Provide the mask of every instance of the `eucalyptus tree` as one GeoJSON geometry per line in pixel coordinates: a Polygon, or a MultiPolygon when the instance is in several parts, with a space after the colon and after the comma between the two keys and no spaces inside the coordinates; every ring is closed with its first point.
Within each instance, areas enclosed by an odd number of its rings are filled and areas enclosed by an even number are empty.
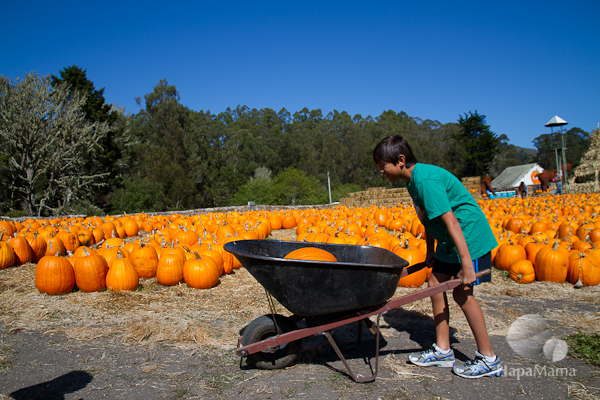
{"type": "Polygon", "coordinates": [[[68,84],[59,84],[52,88],[50,76],[41,77],[32,72],[27,74],[24,79],[0,76],[0,149],[7,159],[5,164],[0,164],[4,174],[10,177],[9,182],[3,182],[15,209],[21,201],[30,215],[55,214],[61,208],[68,206],[73,200],[89,198],[107,173],[86,173],[83,168],[90,155],[91,149],[100,142],[109,130],[107,122],[98,122],[90,123],[82,109],[87,97],[69,91],[68,84]]]}

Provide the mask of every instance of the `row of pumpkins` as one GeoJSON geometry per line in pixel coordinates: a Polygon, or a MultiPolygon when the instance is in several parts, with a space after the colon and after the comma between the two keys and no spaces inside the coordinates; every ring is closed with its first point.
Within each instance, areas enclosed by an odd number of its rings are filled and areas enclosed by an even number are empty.
{"type": "MultiPolygon", "coordinates": [[[[275,229],[295,229],[298,241],[376,246],[388,249],[413,264],[425,261],[426,248],[423,226],[416,216],[412,206],[400,205],[391,207],[337,207],[333,209],[321,209],[216,213],[187,216],[176,214],[168,216],[149,216],[145,214],[80,218],[30,219],[23,222],[0,221],[0,269],[28,262],[36,262],[36,285],[41,292],[53,294],[70,292],[76,284],[81,291],[112,290],[136,290],[140,278],[156,278],[162,285],[172,285],[184,282],[195,288],[209,288],[215,286],[220,276],[242,266],[234,256],[223,250],[223,245],[231,240],[264,239],[275,229]],[[128,244],[124,239],[138,236],[140,229],[148,234],[128,244]]],[[[491,253],[495,267],[507,271],[512,279],[520,283],[529,283],[536,279],[561,283],[567,280],[578,286],[600,284],[600,218],[600,196],[596,194],[536,197],[524,199],[515,198],[486,200],[479,203],[498,241],[498,247],[491,253]]],[[[432,270],[424,268],[401,279],[399,286],[420,287],[428,278],[432,270]]]]}

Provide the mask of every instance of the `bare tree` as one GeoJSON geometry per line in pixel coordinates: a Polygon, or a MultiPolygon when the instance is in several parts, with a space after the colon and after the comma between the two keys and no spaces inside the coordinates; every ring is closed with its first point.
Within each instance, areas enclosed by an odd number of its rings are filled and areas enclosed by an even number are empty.
{"type": "Polygon", "coordinates": [[[88,158],[92,149],[109,130],[106,123],[88,123],[81,108],[86,98],[69,92],[68,86],[62,84],[52,89],[49,76],[40,77],[34,73],[27,73],[24,79],[18,78],[14,81],[10,78],[0,75],[0,154],[5,155],[9,161],[0,167],[7,170],[10,181],[6,185],[11,194],[11,201],[24,201],[29,215],[55,214],[58,209],[67,205],[73,200],[86,198],[99,184],[97,179],[105,174],[87,175],[83,174],[83,165],[88,158]]]}

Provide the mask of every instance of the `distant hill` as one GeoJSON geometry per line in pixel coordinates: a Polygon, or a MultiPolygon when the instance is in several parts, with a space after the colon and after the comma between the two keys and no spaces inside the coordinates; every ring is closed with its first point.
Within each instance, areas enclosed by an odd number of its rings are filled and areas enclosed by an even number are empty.
{"type": "Polygon", "coordinates": [[[515,146],[517,149],[522,151],[526,154],[530,155],[534,157],[536,157],[538,152],[536,149],[522,148],[524,147],[515,146]]]}

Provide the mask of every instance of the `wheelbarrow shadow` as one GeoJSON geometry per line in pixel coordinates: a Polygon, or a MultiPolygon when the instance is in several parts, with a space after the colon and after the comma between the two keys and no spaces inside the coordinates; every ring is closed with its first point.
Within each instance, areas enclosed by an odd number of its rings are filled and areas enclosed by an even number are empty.
{"type": "MultiPolygon", "coordinates": [[[[378,356],[383,357],[389,354],[402,355],[420,351],[431,347],[435,340],[435,325],[432,317],[419,312],[399,308],[390,311],[382,316],[380,322],[381,335],[379,341],[380,352],[378,356]],[[407,333],[409,341],[417,343],[418,346],[407,348],[401,348],[406,341],[402,336],[403,332],[407,333]],[[389,337],[386,341],[386,332],[389,337]],[[395,331],[390,336],[391,331],[395,331]]],[[[331,333],[347,360],[351,360],[356,364],[358,360],[362,360],[363,367],[373,371],[376,346],[376,335],[372,334],[365,324],[352,323],[333,329],[331,333]]],[[[343,367],[337,368],[332,365],[340,360],[336,353],[325,337],[315,335],[303,339],[301,351],[296,364],[321,364],[342,374],[347,374],[343,367]]],[[[460,342],[455,336],[457,330],[450,327],[450,344],[460,342]]],[[[462,361],[466,361],[468,357],[455,349],[455,356],[462,361]]],[[[303,322],[299,322],[299,327],[303,327],[303,322]]]]}

